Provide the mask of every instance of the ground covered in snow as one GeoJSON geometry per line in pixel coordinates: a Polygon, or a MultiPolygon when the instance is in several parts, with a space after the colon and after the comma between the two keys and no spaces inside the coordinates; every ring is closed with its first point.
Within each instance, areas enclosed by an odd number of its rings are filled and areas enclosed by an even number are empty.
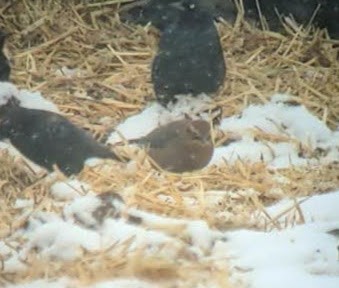
{"type": "MultiPolygon", "coordinates": [[[[301,105],[289,105],[290,96],[277,94],[266,105],[251,105],[239,115],[223,118],[215,128],[215,135],[237,131],[236,136],[215,149],[214,157],[202,173],[188,173],[184,176],[173,176],[169,177],[195,178],[201,187],[192,187],[180,196],[171,193],[170,187],[161,191],[142,194],[147,197],[151,195],[169,208],[180,201],[186,209],[198,209],[201,217],[171,217],[135,208],[131,200],[138,201],[139,185],[133,179],[140,171],[139,167],[144,164],[150,170],[147,177],[159,182],[166,182],[166,178],[137,157],[128,164],[118,164],[130,178],[118,188],[98,192],[96,182],[80,178],[64,179],[55,172],[38,180],[38,186],[45,187],[38,197],[32,185],[25,188],[21,197],[12,194],[9,200],[15,212],[7,211],[12,224],[0,243],[3,273],[10,275],[44,270],[44,263],[52,261],[53,265],[74,265],[85,266],[99,273],[102,258],[111,263],[115,275],[121,277],[114,265],[119,268],[120,261],[131,261],[135,274],[133,278],[96,282],[85,287],[155,287],[166,284],[163,279],[141,281],[143,273],[155,269],[159,275],[174,273],[178,279],[169,281],[179,286],[196,285],[223,287],[227,284],[262,288],[304,285],[308,287],[337,287],[339,281],[338,240],[339,222],[339,190],[325,194],[287,200],[282,185],[292,181],[278,172],[291,166],[317,168],[339,162],[339,132],[331,130],[301,105]],[[245,169],[245,165],[259,165],[271,175],[265,180],[273,182],[270,190],[261,192],[252,187],[241,189],[208,190],[204,178],[212,178],[207,174],[209,169],[222,170],[223,166],[234,167],[245,169]],[[197,271],[202,274],[193,281],[180,279],[175,270],[175,264],[194,270],[194,261],[210,267],[197,271]],[[270,207],[258,206],[263,192],[284,199],[270,207]],[[252,209],[248,209],[247,214],[228,211],[239,200],[252,202],[252,209]],[[243,226],[251,226],[252,230],[238,229],[231,231],[225,227],[228,222],[234,222],[235,215],[245,217],[240,220],[243,226]],[[211,270],[217,270],[220,277],[215,279],[211,270]],[[263,133],[270,136],[260,140],[258,134],[263,133]],[[34,193],[27,198],[27,189],[34,193]],[[203,216],[208,211],[211,219],[203,216]],[[226,198],[234,198],[233,203],[226,198]],[[290,121],[298,117],[299,121],[290,121]]],[[[126,119],[108,138],[107,142],[113,144],[144,135],[159,125],[185,116],[187,109],[203,110],[208,98],[204,96],[196,99],[184,97],[168,111],[157,104],[152,104],[139,114],[126,119]]],[[[66,287],[81,286],[79,280],[69,275],[68,279],[61,274],[57,280],[37,280],[24,286],[10,285],[6,287],[66,287]]],[[[110,175],[117,164],[112,162],[90,161],[88,168],[94,173],[110,175]]],[[[32,102],[41,109],[50,109],[39,93],[30,94],[32,102]]],[[[9,157],[22,158],[19,153],[5,147],[10,144],[3,143],[3,154],[9,157]]],[[[45,172],[32,164],[28,164],[37,173],[45,172]]],[[[171,185],[180,185],[178,180],[170,179],[171,185]]],[[[209,117],[203,113],[199,117],[209,117]]],[[[7,85],[2,84],[4,92],[7,85]]]]}
{"type": "MultiPolygon", "coordinates": [[[[225,86],[213,101],[204,94],[197,98],[181,97],[176,105],[166,109],[155,103],[149,79],[149,67],[157,45],[157,32],[149,28],[127,27],[117,21],[114,4],[87,6],[72,0],[67,7],[55,3],[38,5],[18,3],[5,8],[4,24],[13,34],[8,44],[8,50],[13,66],[12,80],[18,87],[17,95],[26,107],[45,109],[61,113],[78,125],[90,131],[101,141],[133,159],[128,163],[90,160],[82,173],[76,177],[66,178],[58,172],[50,174],[25,159],[8,143],[0,142],[0,258],[1,262],[0,287],[94,288],[123,287],[246,287],[253,288],[288,287],[339,288],[338,236],[339,232],[339,188],[338,73],[337,49],[328,41],[307,40],[305,30],[285,36],[250,29],[245,25],[233,28],[219,24],[228,70],[225,86]],[[153,128],[188,115],[193,118],[203,118],[214,123],[213,137],[215,144],[213,159],[205,169],[193,173],[171,174],[154,169],[141,151],[123,144],[125,140],[145,135],[153,128]]],[[[5,87],[0,85],[0,97],[5,87]]]]}

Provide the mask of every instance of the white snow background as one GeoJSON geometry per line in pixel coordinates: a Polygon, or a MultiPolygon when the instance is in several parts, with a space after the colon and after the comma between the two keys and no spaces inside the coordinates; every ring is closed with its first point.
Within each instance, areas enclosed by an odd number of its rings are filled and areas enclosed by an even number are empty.
{"type": "MultiPolygon", "coordinates": [[[[68,261],[80,258],[85,251],[99,252],[117,242],[132,241],[129,247],[130,251],[147,246],[146,252],[153,256],[162,253],[176,257],[179,252],[185,249],[199,260],[208,260],[225,269],[231,269],[231,278],[236,287],[240,284],[252,288],[301,288],[339,288],[338,236],[328,232],[339,229],[339,190],[307,198],[298,199],[305,223],[279,230],[272,226],[268,232],[246,230],[224,231],[211,230],[205,222],[164,217],[127,207],[117,199],[110,200],[115,210],[140,218],[145,225],[183,226],[183,232],[190,240],[190,246],[179,239],[160,231],[150,229],[130,223],[124,218],[108,217],[101,220],[95,217],[95,211],[103,205],[103,200],[96,196],[89,185],[73,178],[62,182],[57,182],[51,186],[51,196],[62,211],[60,215],[56,213],[35,211],[33,202],[18,198],[15,208],[22,210],[22,217],[30,215],[27,227],[17,231],[5,239],[0,240],[0,256],[3,262],[3,272],[18,272],[26,269],[25,258],[31,250],[38,251],[40,257],[62,261],[68,261]],[[25,238],[25,245],[19,245],[17,238],[25,238]]],[[[220,129],[226,132],[236,132],[241,138],[225,146],[217,147],[210,165],[223,165],[224,161],[231,163],[239,159],[251,162],[265,161],[271,169],[300,165],[317,165],[339,161],[339,132],[330,130],[324,123],[313,115],[302,105],[289,105],[289,95],[275,94],[269,103],[261,105],[252,105],[243,110],[241,114],[226,118],[221,121],[220,129]],[[289,140],[272,143],[257,141],[254,136],[255,129],[276,135],[289,140]],[[299,153],[300,145],[306,147],[309,152],[306,156],[299,153]]],[[[116,128],[120,133],[113,132],[107,142],[114,143],[121,141],[119,134],[128,139],[143,136],[159,125],[181,118],[186,114],[203,110],[209,102],[208,97],[202,96],[197,98],[181,97],[178,103],[168,110],[155,103],[151,104],[139,114],[127,119],[116,128]]],[[[1,83],[0,91],[10,91],[26,107],[43,109],[58,112],[57,106],[44,99],[38,92],[32,93],[26,90],[17,90],[14,85],[1,83]]],[[[5,286],[12,288],[44,287],[49,288],[84,287],[78,284],[75,279],[61,278],[52,280],[46,279],[36,280],[30,283],[5,286]]],[[[100,288],[113,287],[117,288],[128,287],[146,288],[160,286],[137,279],[114,279],[85,287],[100,288]]],[[[267,208],[266,212],[273,218],[293,205],[294,201],[287,199],[267,208]]],[[[253,214],[253,221],[263,222],[264,215],[259,211],[253,214]]],[[[9,149],[10,144],[1,142],[0,149],[9,149]]],[[[2,92],[0,98],[1,103],[7,94],[2,92]]],[[[291,217],[287,212],[285,218],[291,217]]],[[[203,119],[209,116],[202,114],[203,119]]]]}

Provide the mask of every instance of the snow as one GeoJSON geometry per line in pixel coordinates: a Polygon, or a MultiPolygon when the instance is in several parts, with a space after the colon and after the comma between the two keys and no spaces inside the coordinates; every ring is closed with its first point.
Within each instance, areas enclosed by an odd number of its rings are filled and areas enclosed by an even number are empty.
{"type": "Polygon", "coordinates": [[[25,211],[30,216],[28,220],[26,230],[20,231],[19,232],[20,234],[24,234],[26,236],[32,231],[33,231],[42,225],[46,223],[62,221],[59,215],[55,213],[52,212],[38,211],[31,213],[35,210],[31,209],[30,209],[25,211]]]}
{"type": "Polygon", "coordinates": [[[194,247],[198,247],[204,251],[205,252],[209,251],[211,248],[215,237],[214,233],[211,233],[211,231],[208,225],[205,221],[191,221],[193,222],[187,224],[186,233],[190,236],[192,244],[194,247]]]}
{"type": "Polygon", "coordinates": [[[51,194],[55,199],[60,200],[70,200],[80,196],[81,195],[90,192],[90,186],[87,184],[76,179],[68,179],[70,180],[62,181],[58,181],[53,184],[50,189],[51,194]]]}
{"type": "Polygon", "coordinates": [[[339,278],[334,276],[318,275],[311,275],[301,271],[295,270],[295,267],[289,268],[288,267],[283,270],[270,269],[266,270],[258,271],[253,278],[253,283],[251,287],[256,288],[272,287],[279,288],[287,288],[285,287],[296,288],[304,287],[311,288],[320,288],[318,287],[327,288],[337,288],[339,283],[339,278]]]}
{"type": "Polygon", "coordinates": [[[262,143],[258,143],[252,139],[244,139],[244,140],[232,143],[224,147],[220,147],[216,148],[212,159],[210,165],[223,163],[221,162],[225,161],[227,163],[233,163],[238,160],[242,160],[246,162],[248,161],[253,162],[258,162],[262,161],[269,162],[273,160],[273,156],[268,146],[262,143]]]}
{"type": "Polygon", "coordinates": [[[26,248],[27,252],[33,249],[37,249],[42,257],[59,260],[70,261],[82,256],[85,251],[92,251],[90,252],[98,251],[100,247],[100,237],[96,232],[62,221],[55,221],[53,222],[43,224],[33,231],[29,233],[25,233],[28,239],[28,243],[26,248]]]}
{"type": "Polygon", "coordinates": [[[32,199],[26,200],[28,199],[16,199],[15,204],[14,203],[13,207],[19,209],[26,208],[30,208],[34,206],[34,201],[32,199]]]}
{"type": "Polygon", "coordinates": [[[175,120],[183,119],[187,115],[193,115],[200,113],[203,118],[208,119],[207,113],[203,113],[205,109],[208,109],[211,99],[203,94],[198,97],[185,96],[181,95],[178,96],[178,102],[169,106],[168,108],[165,108],[158,103],[152,103],[139,114],[130,117],[116,127],[115,132],[111,133],[106,143],[114,144],[121,141],[139,138],[146,135],[158,126],[166,124],[175,120]]]}
{"type": "MultiPolygon", "coordinates": [[[[82,256],[85,251],[95,252],[106,249],[117,243],[123,243],[127,241],[131,241],[128,251],[132,251],[142,248],[147,252],[153,255],[177,255],[178,251],[182,249],[183,245],[181,242],[171,237],[160,231],[154,231],[128,223],[128,218],[126,219],[121,217],[122,212],[127,213],[127,207],[119,200],[113,197],[111,202],[112,208],[116,210],[116,215],[107,216],[102,224],[95,216],[95,211],[103,207],[106,203],[99,197],[94,195],[87,185],[88,192],[87,195],[78,195],[68,202],[64,204],[63,212],[61,217],[56,213],[38,211],[34,212],[33,208],[27,200],[21,199],[17,199],[17,205],[23,209],[28,209],[26,214],[30,215],[25,229],[21,229],[17,235],[25,238],[27,242],[20,252],[21,258],[33,251],[38,251],[40,257],[48,259],[54,259],[62,261],[70,261],[78,259],[82,256]],[[167,248],[163,248],[164,244],[167,244],[167,248]]],[[[59,181],[52,186],[51,190],[54,190],[54,194],[60,195],[60,191],[69,190],[71,185],[81,187],[87,184],[79,181],[71,180],[64,182],[59,181]]],[[[15,268],[13,263],[20,264],[19,254],[4,263],[6,271],[10,271],[15,268]]],[[[8,253],[8,248],[2,243],[3,254],[8,253]]],[[[207,229],[206,224],[202,222],[202,226],[207,229]]],[[[142,214],[147,215],[147,212],[139,212],[142,214]]],[[[162,219],[159,215],[157,219],[162,219]]],[[[133,210],[135,214],[137,210],[133,210]]]]}
{"type": "MultiPolygon", "coordinates": [[[[0,244],[0,254],[5,272],[19,272],[27,268],[23,259],[35,253],[38,258],[62,261],[77,261],[87,252],[98,253],[102,251],[114,254],[115,250],[105,251],[118,244],[126,244],[125,255],[141,250],[143,255],[178,259],[186,252],[198,261],[214,264],[219,263],[221,267],[230,266],[231,279],[234,283],[243,282],[250,288],[293,287],[330,288],[339,287],[338,238],[328,232],[339,228],[339,191],[294,199],[285,199],[264,209],[267,214],[257,210],[251,219],[261,230],[256,231],[243,229],[231,231],[213,230],[204,220],[180,219],[163,216],[130,207],[113,196],[106,198],[98,196],[94,187],[75,178],[53,180],[50,191],[56,211],[40,211],[32,200],[17,198],[14,208],[23,212],[20,216],[28,222],[0,244]],[[277,222],[268,225],[268,215],[277,222]],[[17,240],[21,245],[7,245],[17,240]],[[299,210],[294,207],[298,202],[299,210]],[[141,221],[132,221],[134,217],[141,221]]],[[[228,145],[215,148],[214,156],[209,165],[222,165],[240,160],[246,162],[266,162],[271,169],[284,168],[293,165],[316,165],[339,161],[339,131],[332,131],[303,106],[289,105],[290,96],[278,93],[267,103],[260,105],[250,105],[239,115],[223,118],[219,129],[226,133],[235,132],[240,135],[239,140],[228,145]],[[256,139],[256,130],[272,134],[279,140],[273,141],[256,139]],[[303,156],[300,147],[307,151],[303,156]]],[[[109,136],[108,143],[114,144],[125,139],[134,139],[145,135],[158,126],[194,113],[208,120],[207,109],[211,103],[205,95],[196,98],[180,97],[177,103],[166,109],[154,102],[139,114],[132,116],[116,127],[116,131],[109,136]]],[[[54,111],[53,104],[43,99],[40,93],[20,90],[10,83],[0,83],[0,104],[5,102],[10,94],[18,98],[23,105],[54,111]]],[[[76,287],[98,288],[115,287],[135,287],[146,288],[159,286],[135,278],[125,279],[110,279],[84,286],[77,283],[76,287]]],[[[38,279],[30,283],[5,286],[12,288],[48,287],[55,288],[72,287],[73,279],[61,278],[57,279],[38,279]]],[[[257,195],[255,189],[247,189],[236,193],[216,190],[206,194],[206,203],[217,203],[219,195],[227,193],[227,197],[236,198],[242,195],[257,195]]],[[[125,197],[136,185],[132,185],[118,192],[125,197]]],[[[283,195],[283,191],[278,189],[266,192],[283,195]]],[[[168,195],[160,195],[168,202],[174,201],[168,195]]],[[[280,184],[289,180],[278,175],[280,184]]],[[[100,165],[93,158],[88,165],[100,165]]],[[[231,213],[224,211],[225,217],[232,217],[231,213]]],[[[2,141],[0,147],[10,147],[2,141]]],[[[185,198],[185,202],[198,200],[185,198]]]]}
{"type": "Polygon", "coordinates": [[[150,283],[144,281],[133,279],[117,279],[109,281],[105,281],[91,285],[82,286],[76,285],[76,283],[65,277],[55,280],[51,280],[45,279],[33,281],[29,283],[20,284],[16,285],[7,285],[6,288],[69,288],[73,287],[96,288],[152,288],[159,287],[153,285],[150,283]]]}
{"type": "Polygon", "coordinates": [[[321,230],[319,226],[307,225],[302,225],[279,231],[266,232],[243,230],[231,232],[224,235],[228,238],[227,250],[232,251],[232,255],[234,266],[241,267],[245,270],[257,270],[270,268],[283,269],[293,266],[297,270],[303,270],[314,273],[329,273],[332,269],[332,273],[339,273],[339,264],[337,261],[336,238],[321,230]]]}
{"type": "Polygon", "coordinates": [[[10,154],[8,155],[16,156],[21,155],[19,151],[13,146],[11,144],[4,141],[0,141],[0,150],[5,151],[6,151],[10,154]]]}
{"type": "Polygon", "coordinates": [[[165,229],[168,231],[181,231],[185,238],[189,240],[191,244],[199,249],[203,252],[207,251],[212,247],[212,243],[216,236],[221,235],[214,231],[212,232],[205,221],[197,220],[192,220],[188,221],[186,220],[160,216],[150,213],[131,208],[129,211],[129,215],[142,219],[142,223],[149,227],[161,229],[165,229]]]}
{"type": "Polygon", "coordinates": [[[92,215],[95,210],[99,208],[101,202],[98,198],[93,195],[87,195],[83,197],[80,197],[72,202],[65,206],[64,211],[64,215],[66,219],[70,219],[74,221],[79,221],[84,225],[85,225],[89,227],[96,225],[96,221],[92,215]]]}
{"type": "Polygon", "coordinates": [[[19,92],[19,91],[16,87],[16,86],[8,82],[0,82],[0,105],[3,105],[7,103],[9,99],[13,96],[17,98],[18,98],[19,92]]]}
{"type": "MultiPolygon", "coordinates": [[[[217,258],[226,258],[230,261],[233,272],[233,281],[245,279],[251,288],[287,287],[324,287],[328,288],[338,287],[339,281],[338,239],[329,233],[330,230],[339,228],[338,210],[334,209],[339,201],[339,195],[338,190],[327,194],[317,195],[308,199],[297,199],[297,201],[304,200],[300,208],[305,217],[306,223],[289,228],[267,232],[246,230],[239,230],[225,233],[224,235],[227,241],[218,241],[214,247],[212,255],[217,258]]],[[[287,205],[283,203],[272,206],[267,209],[272,215],[278,215],[287,205]]]]}
{"type": "Polygon", "coordinates": [[[272,96],[271,101],[264,105],[251,105],[242,111],[240,119],[238,115],[232,116],[224,119],[221,124],[221,129],[225,131],[232,130],[234,131],[250,133],[249,129],[257,128],[265,132],[275,134],[284,132],[284,134],[292,136],[304,143],[307,143],[314,147],[319,143],[329,141],[333,135],[330,129],[326,127],[323,122],[310,113],[304,106],[300,105],[295,106],[287,104],[290,97],[285,94],[277,94],[272,96]]]}
{"type": "Polygon", "coordinates": [[[72,287],[71,282],[68,278],[65,277],[57,280],[51,280],[45,279],[33,281],[29,283],[20,284],[16,285],[7,285],[6,288],[68,288],[72,287]]]}
{"type": "Polygon", "coordinates": [[[27,108],[34,109],[38,109],[45,110],[53,112],[58,113],[59,111],[58,107],[52,102],[47,100],[42,96],[40,92],[34,92],[24,89],[19,89],[13,84],[9,82],[0,82],[0,105],[6,104],[9,99],[13,96],[20,101],[20,106],[27,108]]]}
{"type": "Polygon", "coordinates": [[[173,258],[177,257],[179,252],[183,246],[180,242],[164,233],[156,231],[149,231],[141,227],[131,224],[126,223],[124,220],[119,220],[107,219],[104,223],[102,230],[102,242],[104,246],[108,248],[114,244],[119,243],[126,243],[127,241],[131,241],[128,250],[130,252],[140,249],[147,255],[151,255],[159,257],[168,257],[173,258]]]}
{"type": "Polygon", "coordinates": [[[40,92],[32,92],[24,89],[19,91],[19,95],[17,97],[20,101],[20,106],[31,109],[36,109],[50,111],[55,113],[59,113],[59,110],[56,105],[52,103],[53,102],[47,100],[42,96],[40,92]]]}
{"type": "MultiPolygon", "coordinates": [[[[339,227],[338,210],[334,208],[339,201],[339,190],[334,192],[315,196],[306,199],[302,198],[296,200],[300,203],[300,208],[305,216],[306,223],[279,230],[274,229],[269,232],[245,230],[245,229],[228,232],[219,231],[210,229],[206,222],[199,220],[195,221],[182,219],[170,218],[131,208],[127,208],[121,201],[113,200],[112,202],[117,211],[117,217],[107,217],[99,226],[95,219],[93,212],[101,205],[99,198],[89,193],[72,199],[64,208],[63,219],[54,214],[42,212],[32,215],[26,229],[21,232],[28,241],[23,250],[16,254],[1,241],[0,246],[1,255],[5,256],[4,267],[5,271],[15,271],[24,269],[25,265],[20,261],[30,250],[38,251],[40,257],[57,260],[68,261],[79,259],[85,251],[95,252],[104,250],[114,244],[130,242],[127,253],[141,248],[152,255],[171,257],[178,257],[183,250],[185,243],[167,234],[163,228],[167,227],[171,234],[176,230],[169,227],[176,227],[184,239],[188,239],[189,249],[198,259],[226,263],[230,263],[233,281],[241,280],[247,282],[250,287],[258,288],[281,287],[288,284],[291,288],[296,287],[319,287],[332,288],[339,283],[338,239],[328,232],[339,227]],[[128,223],[128,217],[123,217],[119,211],[125,214],[142,218],[141,226],[128,223]],[[150,231],[147,227],[154,228],[150,231]]],[[[134,287],[152,287],[152,285],[135,279],[113,280],[95,284],[89,287],[134,287]]],[[[274,217],[293,202],[285,201],[269,207],[266,210],[274,217]]],[[[7,286],[10,287],[33,287],[44,280],[39,280],[23,286],[7,286]]],[[[64,282],[47,283],[45,287],[66,287],[50,285],[64,285],[64,282]]]]}
{"type": "MultiPolygon", "coordinates": [[[[268,103],[260,105],[251,105],[243,110],[241,114],[225,118],[221,121],[220,130],[226,133],[236,133],[241,136],[240,140],[233,142],[226,146],[221,146],[216,148],[212,159],[209,165],[221,165],[225,162],[231,164],[238,160],[246,162],[266,162],[272,168],[286,168],[292,166],[299,166],[325,164],[339,160],[339,132],[330,130],[323,122],[313,115],[302,105],[290,105],[291,96],[284,94],[275,94],[268,103]],[[258,140],[255,136],[255,131],[260,131],[274,135],[282,139],[274,142],[258,140]],[[312,152],[311,155],[301,155],[300,147],[312,152]],[[316,155],[318,151],[324,151],[321,156],[316,155]]],[[[208,106],[209,100],[202,94],[200,98],[180,97],[178,102],[167,109],[156,103],[151,104],[139,114],[130,117],[116,127],[116,131],[109,136],[107,143],[114,144],[125,140],[138,138],[146,135],[155,128],[172,121],[184,118],[186,114],[195,115],[208,120],[208,115],[204,112],[208,106]]]]}
{"type": "Polygon", "coordinates": [[[258,162],[263,161],[268,163],[271,168],[286,168],[292,165],[298,166],[311,165],[322,163],[324,164],[339,160],[339,133],[336,131],[332,131],[321,121],[307,110],[304,106],[300,105],[295,106],[288,104],[291,96],[284,94],[275,94],[268,103],[261,105],[251,105],[242,111],[241,115],[236,115],[224,118],[221,122],[220,129],[225,132],[235,132],[243,138],[238,141],[230,143],[227,147],[217,147],[209,165],[225,162],[230,163],[240,160],[251,162],[258,162]],[[270,141],[258,141],[255,137],[254,131],[260,131],[282,137],[288,138],[289,142],[281,140],[278,144],[270,141]],[[325,156],[317,157],[311,157],[300,156],[299,150],[300,144],[314,152],[318,149],[325,150],[325,156]]]}
{"type": "Polygon", "coordinates": [[[2,241],[0,241],[0,254],[2,257],[7,255],[11,253],[12,249],[9,248],[8,245],[7,245],[2,241]]]}
{"type": "MultiPolygon", "coordinates": [[[[285,199],[271,206],[266,208],[267,213],[271,219],[275,219],[278,216],[283,214],[283,217],[278,218],[280,223],[286,223],[287,220],[294,219],[295,221],[300,220],[300,216],[296,210],[296,202],[300,207],[303,215],[302,215],[306,223],[317,222],[326,222],[339,221],[339,210],[338,208],[339,190],[331,193],[322,194],[309,197],[303,197],[296,199],[285,199]]],[[[264,217],[263,213],[259,213],[254,217],[264,217]]]]}
{"type": "MultiPolygon", "coordinates": [[[[170,237],[161,232],[153,231],[149,231],[141,227],[128,223],[128,219],[121,218],[122,212],[132,216],[141,215],[149,215],[153,216],[153,214],[140,211],[139,214],[135,208],[128,211],[126,206],[120,201],[113,199],[111,202],[111,208],[115,215],[105,217],[104,222],[100,223],[99,219],[95,219],[95,210],[106,207],[107,203],[92,195],[88,195],[76,199],[64,207],[64,214],[66,221],[74,223],[75,226],[77,221],[86,227],[96,227],[101,240],[100,241],[104,247],[109,247],[115,243],[122,243],[131,239],[133,240],[130,246],[130,251],[146,245],[150,248],[150,251],[159,247],[165,243],[171,243],[175,246],[180,244],[170,237]]],[[[158,216],[158,224],[164,218],[158,216]]]]}
{"type": "Polygon", "coordinates": [[[232,257],[230,260],[232,267],[244,272],[234,272],[235,277],[241,275],[241,278],[247,280],[251,287],[258,287],[262,288],[269,287],[295,287],[335,287],[339,282],[339,265],[337,253],[337,242],[334,237],[309,226],[304,226],[270,233],[250,231],[238,231],[226,234],[230,243],[217,244],[213,254],[219,256],[232,257]],[[321,284],[322,282],[323,286],[310,286],[308,285],[311,280],[315,283],[321,284]],[[232,255],[225,255],[225,251],[231,251],[232,255]]]}
{"type": "MultiPolygon", "coordinates": [[[[223,165],[223,163],[233,163],[238,160],[246,162],[266,162],[270,168],[286,168],[291,166],[298,166],[326,164],[339,160],[339,131],[331,131],[323,122],[313,115],[302,105],[289,105],[290,96],[285,94],[275,94],[268,103],[260,105],[251,105],[243,110],[241,114],[222,119],[219,129],[226,133],[236,133],[241,136],[240,139],[225,146],[216,147],[209,165],[223,165]],[[258,140],[255,136],[255,131],[260,131],[280,137],[279,141],[258,140]],[[307,152],[301,154],[300,147],[307,152]]],[[[125,140],[138,138],[144,136],[160,125],[186,117],[185,115],[198,115],[202,118],[209,119],[206,111],[210,104],[210,100],[205,94],[199,97],[181,96],[176,104],[173,104],[167,109],[156,103],[152,103],[139,114],[130,117],[116,127],[115,131],[108,138],[107,143],[114,144],[125,140]]],[[[44,99],[39,92],[30,92],[26,90],[18,90],[13,84],[1,81],[0,85],[3,89],[0,94],[0,103],[5,103],[10,95],[14,95],[21,101],[21,105],[28,108],[43,109],[58,112],[57,107],[49,101],[44,99]]],[[[8,144],[0,142],[0,149],[8,149],[14,155],[19,154],[8,144]]],[[[101,163],[92,158],[87,164],[91,167],[101,163]]]]}
{"type": "Polygon", "coordinates": [[[105,162],[105,159],[93,157],[90,158],[89,158],[85,161],[85,165],[89,167],[94,167],[100,165],[105,162]]]}
{"type": "Polygon", "coordinates": [[[118,142],[122,141],[126,139],[133,139],[141,137],[147,134],[159,125],[158,119],[160,112],[163,109],[160,104],[155,103],[147,108],[140,114],[132,116],[128,118],[121,124],[117,126],[115,130],[119,132],[114,132],[108,137],[107,143],[114,144],[118,142]],[[122,135],[123,137],[119,136],[122,135]]]}
{"type": "Polygon", "coordinates": [[[24,264],[24,261],[20,261],[19,257],[17,256],[13,256],[3,262],[3,268],[4,266],[3,272],[10,273],[15,273],[23,271],[25,271],[27,267],[26,268],[26,264],[24,264]]]}
{"type": "Polygon", "coordinates": [[[93,288],[139,288],[154,288],[158,286],[155,286],[150,283],[133,279],[116,279],[118,280],[107,281],[96,284],[90,287],[93,288]]]}
{"type": "Polygon", "coordinates": [[[0,241],[0,256],[3,262],[3,264],[2,271],[8,273],[13,273],[23,271],[26,269],[26,265],[21,260],[20,262],[20,257],[18,253],[15,250],[13,246],[16,246],[14,245],[10,245],[12,246],[7,245],[10,243],[6,243],[2,241],[0,241]]]}

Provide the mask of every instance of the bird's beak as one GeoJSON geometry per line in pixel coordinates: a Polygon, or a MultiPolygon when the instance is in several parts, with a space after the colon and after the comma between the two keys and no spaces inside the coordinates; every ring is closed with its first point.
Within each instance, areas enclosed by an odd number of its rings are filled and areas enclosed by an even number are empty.
{"type": "Polygon", "coordinates": [[[206,136],[202,138],[202,142],[205,144],[210,144],[212,140],[211,137],[211,135],[209,134],[207,135],[206,136]]]}

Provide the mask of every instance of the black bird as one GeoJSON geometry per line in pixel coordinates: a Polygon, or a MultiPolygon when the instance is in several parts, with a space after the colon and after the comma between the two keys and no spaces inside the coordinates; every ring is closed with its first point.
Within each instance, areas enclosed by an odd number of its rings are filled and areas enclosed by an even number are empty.
{"type": "Polygon", "coordinates": [[[296,20],[297,23],[305,26],[310,23],[320,28],[326,28],[332,38],[339,38],[339,0],[283,0],[285,1],[277,0],[243,0],[244,9],[246,18],[260,22],[260,14],[264,16],[270,29],[274,31],[279,31],[283,29],[281,18],[286,17],[291,17],[296,20]]]}
{"type": "Polygon", "coordinates": [[[11,70],[8,59],[6,57],[3,52],[3,50],[5,42],[7,36],[4,32],[0,31],[0,81],[9,81],[10,72],[11,70]]]}
{"type": "Polygon", "coordinates": [[[175,102],[175,95],[182,94],[188,94],[197,95],[201,93],[215,93],[224,81],[226,70],[222,49],[217,29],[216,29],[213,16],[207,11],[195,5],[196,1],[187,1],[182,4],[180,17],[178,21],[168,26],[162,33],[160,40],[158,53],[153,62],[152,69],[152,79],[154,90],[158,100],[162,105],[166,105],[170,102],[175,102]]]}
{"type": "MultiPolygon", "coordinates": [[[[120,18],[124,21],[144,25],[150,22],[155,27],[162,31],[170,25],[178,21],[180,17],[181,11],[177,8],[187,0],[140,0],[142,1],[137,1],[123,5],[120,11],[120,18]]],[[[233,22],[236,17],[236,8],[232,0],[199,0],[194,3],[197,9],[203,9],[211,14],[214,18],[222,17],[233,22]]]]}
{"type": "MultiPolygon", "coordinates": [[[[317,27],[327,29],[330,36],[335,39],[339,38],[339,0],[242,0],[246,19],[253,21],[259,26],[261,15],[265,17],[269,29],[275,31],[283,31],[283,17],[289,16],[294,18],[298,24],[307,25],[311,22],[317,27]]],[[[177,21],[180,16],[180,11],[174,7],[186,0],[151,0],[149,1],[139,1],[140,5],[132,4],[128,4],[122,8],[121,15],[122,20],[144,25],[150,22],[160,30],[164,30],[168,25],[177,21]]],[[[197,0],[195,5],[199,9],[203,9],[207,11],[215,17],[222,17],[226,20],[232,23],[235,21],[237,13],[237,4],[238,0],[197,0]]]]}
{"type": "Polygon", "coordinates": [[[109,158],[119,160],[117,156],[106,147],[100,144],[85,131],[77,127],[64,117],[58,114],[49,111],[33,109],[28,109],[20,106],[19,101],[13,97],[5,104],[0,107],[0,140],[5,139],[9,139],[12,145],[16,148],[26,157],[37,164],[51,171],[53,170],[53,165],[56,165],[64,174],[68,176],[79,173],[82,169],[86,160],[91,157],[104,158],[109,158]]]}

